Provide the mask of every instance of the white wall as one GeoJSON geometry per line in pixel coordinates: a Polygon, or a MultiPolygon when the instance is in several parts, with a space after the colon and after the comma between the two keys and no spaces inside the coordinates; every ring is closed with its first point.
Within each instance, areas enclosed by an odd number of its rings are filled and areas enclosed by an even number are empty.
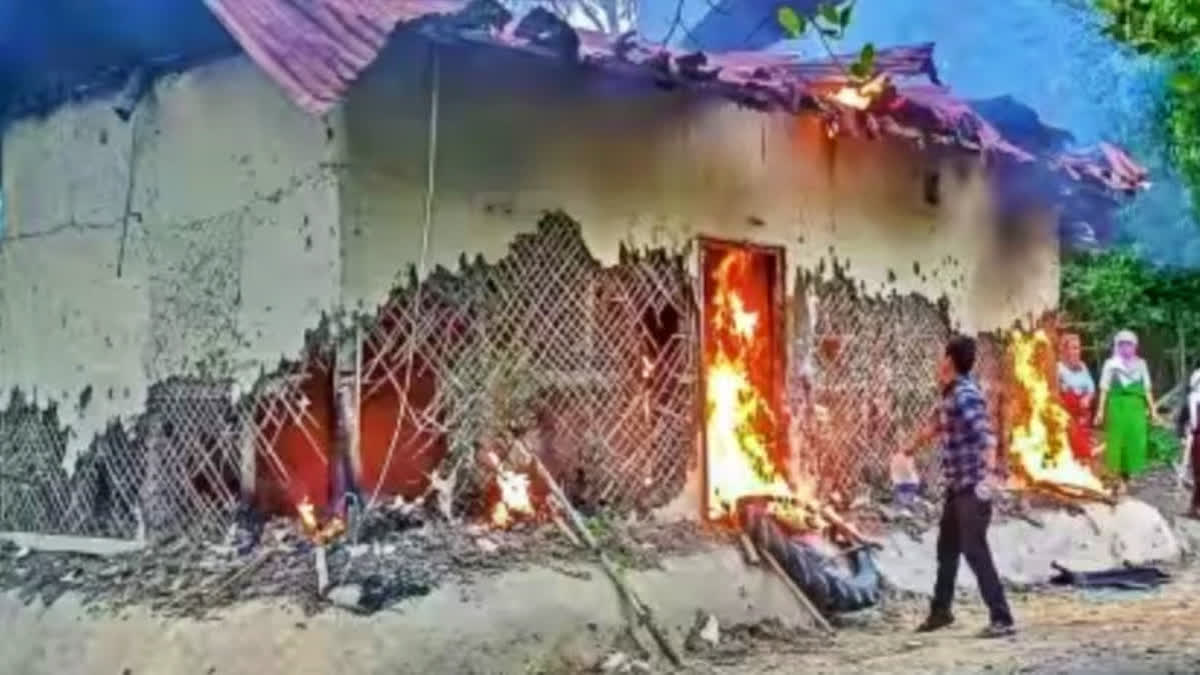
{"type": "Polygon", "coordinates": [[[73,456],[112,418],[135,415],[143,409],[148,385],[171,376],[203,372],[232,377],[248,387],[262,370],[299,353],[304,333],[336,304],[340,274],[337,189],[330,158],[336,157],[338,140],[333,124],[301,114],[248,60],[230,59],[160,80],[128,124],[118,120],[108,99],[67,105],[46,118],[20,121],[4,131],[3,156],[7,233],[0,255],[0,391],[16,387],[60,403],[61,420],[74,429],[73,456]],[[127,199],[130,214],[120,277],[117,270],[127,199]],[[92,388],[91,403],[83,410],[74,409],[82,391],[92,388]]]}
{"type": "MultiPolygon", "coordinates": [[[[816,118],[772,115],[577,74],[525,56],[493,51],[440,50],[439,132],[434,207],[426,269],[438,264],[454,269],[461,255],[498,259],[518,232],[532,229],[541,211],[560,207],[581,222],[591,251],[602,261],[615,263],[620,245],[683,247],[699,233],[785,246],[792,271],[838,260],[872,291],[918,292],[932,298],[947,295],[954,319],[967,331],[1001,328],[1056,306],[1058,289],[1057,245],[1051,214],[1030,214],[1025,222],[998,224],[992,216],[981,161],[963,154],[934,161],[892,140],[829,140],[816,118]],[[940,207],[924,203],[922,185],[926,169],[940,169],[943,194],[940,207]]],[[[385,298],[399,271],[420,259],[430,98],[429,46],[417,43],[395,44],[356,87],[346,107],[347,169],[341,192],[344,218],[343,298],[348,305],[369,310],[385,298]]]]}
{"type": "MultiPolygon", "coordinates": [[[[356,89],[344,109],[326,121],[305,116],[244,58],[230,59],[159,81],[131,124],[119,122],[106,99],[65,106],[45,119],[22,120],[4,131],[3,184],[8,229],[0,256],[0,391],[16,387],[62,404],[63,421],[74,429],[77,452],[111,419],[141,413],[149,385],[174,375],[202,373],[233,377],[245,388],[263,371],[300,352],[305,331],[339,307],[369,311],[384,300],[401,272],[421,258],[429,114],[428,44],[397,43],[356,89]],[[130,215],[120,275],[116,275],[127,201],[130,215]],[[92,403],[78,411],[74,404],[90,386],[92,403]]],[[[967,330],[999,328],[1057,304],[1057,251],[1048,217],[1000,227],[991,219],[979,161],[961,155],[942,164],[943,201],[937,208],[922,202],[921,182],[930,161],[892,141],[829,140],[814,119],[765,114],[576,74],[516,54],[453,51],[441,58],[439,135],[427,269],[438,263],[454,269],[461,255],[501,257],[516,233],[532,229],[541,210],[560,207],[582,222],[589,249],[603,262],[616,262],[619,245],[685,247],[697,233],[783,245],[793,270],[837,259],[873,291],[893,290],[949,297],[954,318],[967,330]]]]}

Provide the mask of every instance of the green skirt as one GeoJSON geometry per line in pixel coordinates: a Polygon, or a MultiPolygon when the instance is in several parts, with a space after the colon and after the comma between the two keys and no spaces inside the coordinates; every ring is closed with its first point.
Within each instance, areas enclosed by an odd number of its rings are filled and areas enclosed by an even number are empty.
{"type": "Polygon", "coordinates": [[[1141,380],[1124,385],[1115,380],[1108,391],[1105,418],[1105,464],[1109,470],[1122,476],[1134,476],[1144,472],[1147,463],[1148,417],[1146,392],[1141,380]]]}

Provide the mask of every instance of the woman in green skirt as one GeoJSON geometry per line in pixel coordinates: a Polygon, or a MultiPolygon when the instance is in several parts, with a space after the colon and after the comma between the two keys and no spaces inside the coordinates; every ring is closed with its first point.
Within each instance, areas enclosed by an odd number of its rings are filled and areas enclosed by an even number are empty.
{"type": "Polygon", "coordinates": [[[1147,363],[1137,355],[1137,337],[1132,331],[1121,331],[1115,336],[1113,356],[1105,363],[1101,372],[1099,403],[1096,416],[1097,426],[1103,425],[1105,433],[1105,463],[1109,471],[1121,479],[1117,490],[1124,494],[1129,479],[1143,472],[1146,466],[1149,428],[1149,421],[1157,421],[1147,363]]]}

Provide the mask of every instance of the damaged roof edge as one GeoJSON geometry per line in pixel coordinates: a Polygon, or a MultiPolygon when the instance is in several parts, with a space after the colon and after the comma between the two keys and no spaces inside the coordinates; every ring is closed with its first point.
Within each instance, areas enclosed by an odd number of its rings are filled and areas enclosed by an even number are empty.
{"type": "Polygon", "coordinates": [[[688,53],[648,43],[631,34],[612,36],[576,29],[540,7],[518,18],[494,0],[204,0],[253,60],[285,89],[297,104],[314,115],[326,113],[345,95],[354,81],[385,45],[392,30],[403,25],[441,43],[486,45],[528,52],[623,76],[720,96],[756,109],[821,114],[836,134],[899,137],[917,143],[955,146],[1019,165],[1037,161],[1061,181],[1085,183],[1121,200],[1147,187],[1147,172],[1120,149],[1107,145],[1084,152],[1040,152],[1005,137],[968,104],[953,97],[938,81],[930,44],[880,50],[876,66],[896,84],[864,111],[839,102],[833,95],[847,80],[836,62],[803,62],[793,55],[764,52],[688,53]]]}

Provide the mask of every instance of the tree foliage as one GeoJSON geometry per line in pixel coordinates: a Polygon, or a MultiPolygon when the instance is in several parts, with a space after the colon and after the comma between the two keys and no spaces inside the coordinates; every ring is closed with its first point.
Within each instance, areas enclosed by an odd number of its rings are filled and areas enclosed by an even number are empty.
{"type": "MultiPolygon", "coordinates": [[[[841,63],[833,53],[828,43],[843,39],[852,19],[855,4],[852,0],[819,4],[814,15],[806,16],[790,5],[781,5],[777,11],[777,21],[791,39],[799,39],[807,35],[810,28],[834,60],[841,63]]],[[[869,80],[874,74],[876,50],[872,43],[866,43],[850,64],[843,64],[851,78],[861,81],[869,80]]]]}
{"type": "Polygon", "coordinates": [[[1194,195],[1200,194],[1200,0],[1093,0],[1106,19],[1105,33],[1143,54],[1166,58],[1171,64],[1172,70],[1163,107],[1164,115],[1163,128],[1173,161],[1194,195]]]}
{"type": "Polygon", "coordinates": [[[1159,385],[1176,380],[1180,339],[1191,346],[1188,368],[1197,367],[1200,348],[1200,271],[1158,268],[1127,250],[1114,250],[1108,252],[1071,258],[1064,262],[1061,283],[1061,306],[1071,319],[1081,321],[1080,330],[1086,344],[1100,347],[1098,357],[1103,356],[1112,337],[1120,329],[1131,329],[1138,333],[1142,351],[1156,372],[1159,385]]]}

